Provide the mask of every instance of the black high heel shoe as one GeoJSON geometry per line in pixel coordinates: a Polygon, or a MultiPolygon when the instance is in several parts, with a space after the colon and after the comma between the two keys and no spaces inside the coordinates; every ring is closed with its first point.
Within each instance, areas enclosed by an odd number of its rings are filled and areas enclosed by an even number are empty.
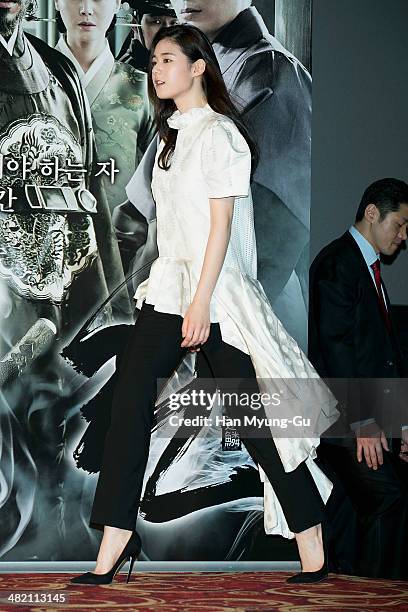
{"type": "Polygon", "coordinates": [[[101,574],[96,574],[92,572],[87,572],[71,579],[70,580],[71,583],[80,584],[90,584],[95,585],[110,584],[117,573],[125,563],[129,560],[130,564],[126,582],[129,582],[135,560],[138,558],[141,550],[141,541],[140,537],[136,531],[133,531],[131,536],[115,564],[113,566],[107,573],[101,574]]]}
{"type": "Polygon", "coordinates": [[[322,523],[322,536],[324,555],[324,561],[322,566],[319,570],[312,572],[301,572],[287,578],[286,582],[292,584],[307,584],[320,582],[328,577],[329,570],[328,567],[328,560],[330,536],[330,531],[327,523],[322,523]]]}

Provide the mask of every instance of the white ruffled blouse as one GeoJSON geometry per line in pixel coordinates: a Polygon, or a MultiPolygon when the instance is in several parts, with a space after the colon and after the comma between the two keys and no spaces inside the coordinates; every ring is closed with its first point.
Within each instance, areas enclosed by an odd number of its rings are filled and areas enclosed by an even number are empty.
{"type": "Polygon", "coordinates": [[[159,145],[153,172],[152,189],[157,209],[157,240],[159,256],[152,266],[149,278],[138,287],[135,297],[139,309],[145,298],[147,303],[155,305],[155,310],[184,316],[195,294],[201,273],[210,227],[210,217],[209,198],[236,196],[229,245],[221,272],[210,303],[210,321],[219,323],[223,341],[247,353],[248,349],[240,331],[218,300],[219,293],[225,292],[225,269],[230,268],[256,278],[257,264],[252,200],[249,186],[250,182],[251,158],[247,143],[231,120],[214,112],[208,105],[202,108],[194,108],[182,114],[178,110],[168,120],[170,127],[178,130],[177,142],[170,169],[166,172],[158,167],[157,161],[164,144],[159,145]]]}
{"type": "MultiPolygon", "coordinates": [[[[210,304],[210,321],[219,323],[223,341],[250,355],[254,366],[260,390],[269,394],[287,389],[290,402],[286,402],[284,418],[297,416],[306,400],[312,427],[297,430],[296,437],[273,437],[285,470],[292,471],[304,460],[316,483],[322,498],[326,503],[333,485],[314,462],[320,435],[338,418],[335,400],[295,341],[286,331],[276,316],[257,277],[257,262],[252,201],[250,187],[251,155],[246,141],[232,120],[216,112],[208,105],[181,113],[177,110],[168,120],[168,124],[179,132],[169,171],[159,168],[157,161],[164,144],[159,145],[153,172],[152,189],[157,211],[157,240],[159,257],[153,263],[148,279],[139,285],[135,295],[136,305],[140,309],[144,300],[158,311],[184,316],[195,295],[203,263],[210,227],[210,213],[209,198],[235,197],[229,247],[210,304]],[[314,383],[308,387],[309,398],[305,398],[305,388],[298,383],[299,379],[309,379],[314,383]],[[294,384],[286,384],[289,378],[294,384]]],[[[264,483],[264,521],[266,533],[277,533],[289,538],[294,537],[288,526],[278,499],[262,469],[258,466],[261,479],[264,483]]],[[[276,409],[265,404],[266,417],[276,417],[276,409]]],[[[186,362],[194,355],[189,352],[186,362]]]]}

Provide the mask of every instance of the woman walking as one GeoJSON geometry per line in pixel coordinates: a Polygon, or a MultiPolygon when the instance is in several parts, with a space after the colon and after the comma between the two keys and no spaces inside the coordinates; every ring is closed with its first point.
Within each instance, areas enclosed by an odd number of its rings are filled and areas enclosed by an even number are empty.
{"type": "MultiPolygon", "coordinates": [[[[102,464],[91,515],[91,526],[104,530],[95,570],[71,579],[76,583],[106,584],[127,560],[132,560],[128,577],[142,546],[135,527],[147,460],[159,379],[168,379],[188,353],[194,350],[198,359],[205,358],[223,391],[232,392],[231,379],[241,379],[246,392],[259,392],[258,382],[263,378],[317,377],[315,371],[277,319],[256,277],[256,251],[250,190],[251,163],[256,161],[255,148],[228,95],[211,44],[202,32],[193,26],[178,25],[160,30],[153,41],[148,90],[155,107],[156,121],[161,141],[157,152],[152,183],[152,190],[157,208],[157,236],[159,256],[152,266],[149,278],[138,287],[135,297],[140,312],[120,365],[113,401],[111,424],[106,439],[102,464]]],[[[256,437],[245,427],[239,433],[249,453],[270,485],[276,520],[275,532],[296,537],[303,571],[288,579],[293,582],[315,582],[327,577],[327,557],[324,553],[321,524],[330,485],[312,461],[317,440],[307,438],[275,439],[270,436],[256,437]]],[[[337,417],[337,412],[323,395],[317,394],[313,401],[315,421],[329,426],[337,417]]]]}

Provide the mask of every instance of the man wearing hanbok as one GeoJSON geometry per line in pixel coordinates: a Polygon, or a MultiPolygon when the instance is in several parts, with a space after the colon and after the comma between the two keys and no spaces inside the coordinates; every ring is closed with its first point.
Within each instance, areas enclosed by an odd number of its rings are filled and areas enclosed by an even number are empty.
{"type": "MultiPolygon", "coordinates": [[[[2,484],[2,537],[0,555],[18,541],[30,521],[36,522],[41,512],[56,512],[56,529],[63,526],[62,491],[56,500],[64,469],[64,415],[59,402],[71,390],[57,359],[56,336],[65,342],[78,330],[89,315],[123,281],[118,248],[101,182],[101,168],[96,165],[91,121],[81,84],[69,61],[38,39],[24,34],[21,23],[29,3],[25,0],[17,0],[0,7],[0,264],[1,370],[2,392],[0,402],[2,484]],[[35,508],[36,516],[32,515],[34,497],[38,502],[35,508]],[[37,477],[42,476],[40,489],[36,488],[37,477]]],[[[127,294],[122,292],[111,308],[102,310],[101,317],[106,321],[127,319],[130,310],[127,294]]],[[[43,555],[41,544],[37,542],[31,554],[43,555]]]]}

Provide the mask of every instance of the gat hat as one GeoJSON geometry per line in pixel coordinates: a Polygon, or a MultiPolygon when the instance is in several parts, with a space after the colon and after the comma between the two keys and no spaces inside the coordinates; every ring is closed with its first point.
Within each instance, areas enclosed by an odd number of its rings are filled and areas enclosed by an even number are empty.
{"type": "Polygon", "coordinates": [[[165,15],[176,17],[176,13],[169,0],[127,0],[130,6],[140,14],[165,15]]]}

